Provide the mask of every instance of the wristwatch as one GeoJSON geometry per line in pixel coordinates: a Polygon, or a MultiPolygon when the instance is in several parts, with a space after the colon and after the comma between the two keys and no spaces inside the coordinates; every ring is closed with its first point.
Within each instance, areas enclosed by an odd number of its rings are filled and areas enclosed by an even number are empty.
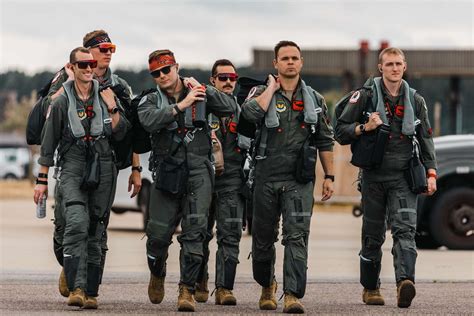
{"type": "Polygon", "coordinates": [[[333,183],[335,180],[335,176],[333,175],[326,175],[325,174],[324,179],[328,179],[332,180],[333,183]]]}
{"type": "Polygon", "coordinates": [[[364,133],[365,131],[365,124],[360,124],[359,127],[361,133],[364,133]]]}
{"type": "Polygon", "coordinates": [[[108,111],[110,112],[108,113],[114,114],[118,112],[119,110],[120,109],[116,106],[108,111]]]}
{"type": "Polygon", "coordinates": [[[132,171],[136,171],[135,170],[141,173],[143,169],[143,167],[141,166],[132,166],[132,171]]]}

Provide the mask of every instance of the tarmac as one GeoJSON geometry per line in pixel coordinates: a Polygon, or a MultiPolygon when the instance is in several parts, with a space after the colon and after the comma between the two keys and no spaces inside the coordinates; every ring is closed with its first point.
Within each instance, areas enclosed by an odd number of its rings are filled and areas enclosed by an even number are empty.
{"type": "MultiPolygon", "coordinates": [[[[148,302],[147,291],[149,275],[145,254],[146,238],[141,230],[141,213],[112,214],[109,230],[109,249],[105,273],[99,296],[99,309],[94,311],[68,307],[65,299],[59,295],[57,284],[60,268],[52,252],[52,210],[48,209],[47,219],[36,219],[33,201],[24,199],[8,200],[2,199],[0,213],[1,224],[0,255],[1,263],[0,286],[0,315],[47,315],[76,313],[80,311],[81,315],[97,314],[104,315],[129,314],[139,315],[156,314],[177,314],[176,304],[178,293],[179,269],[179,245],[175,239],[170,248],[165,300],[157,306],[148,302]]],[[[392,242],[389,230],[383,247],[384,253],[381,276],[382,282],[381,291],[385,298],[386,306],[368,306],[362,303],[361,296],[362,288],[358,281],[359,274],[358,255],[360,244],[361,218],[357,218],[337,207],[318,207],[313,214],[309,246],[308,281],[305,296],[302,300],[307,314],[368,315],[418,314],[443,315],[474,315],[474,251],[453,251],[445,249],[418,251],[416,288],[418,293],[409,309],[396,308],[396,289],[390,251],[392,242]]],[[[207,303],[198,304],[196,314],[210,315],[233,314],[269,314],[282,312],[283,298],[279,302],[277,311],[260,311],[257,307],[261,289],[252,278],[251,261],[247,259],[251,246],[251,237],[244,232],[241,244],[240,263],[238,267],[234,292],[238,302],[237,306],[215,306],[213,295],[207,303]]],[[[282,246],[279,240],[276,244],[277,252],[276,276],[278,283],[277,299],[282,295],[282,246]]],[[[213,291],[214,269],[216,244],[215,237],[211,243],[210,272],[210,290],[213,291]]]]}

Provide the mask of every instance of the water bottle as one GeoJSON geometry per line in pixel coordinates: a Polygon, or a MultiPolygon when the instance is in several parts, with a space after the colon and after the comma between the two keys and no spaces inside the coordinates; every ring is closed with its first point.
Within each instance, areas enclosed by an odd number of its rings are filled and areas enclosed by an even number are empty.
{"type": "Polygon", "coordinates": [[[36,210],[36,217],[38,218],[42,218],[46,217],[46,201],[47,197],[46,194],[42,194],[44,195],[39,199],[36,210]]]}

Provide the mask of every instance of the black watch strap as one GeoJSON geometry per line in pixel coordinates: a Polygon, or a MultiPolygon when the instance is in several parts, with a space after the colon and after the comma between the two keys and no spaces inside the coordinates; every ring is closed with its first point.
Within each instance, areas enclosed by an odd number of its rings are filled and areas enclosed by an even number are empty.
{"type": "Polygon", "coordinates": [[[173,107],[175,109],[178,114],[184,112],[180,110],[177,104],[173,107]]]}
{"type": "Polygon", "coordinates": [[[325,174],[324,179],[328,179],[332,180],[333,183],[335,179],[335,176],[333,175],[326,175],[325,174]]]}
{"type": "Polygon", "coordinates": [[[135,170],[139,172],[142,172],[143,168],[142,166],[132,166],[132,171],[136,171],[135,170]]]}

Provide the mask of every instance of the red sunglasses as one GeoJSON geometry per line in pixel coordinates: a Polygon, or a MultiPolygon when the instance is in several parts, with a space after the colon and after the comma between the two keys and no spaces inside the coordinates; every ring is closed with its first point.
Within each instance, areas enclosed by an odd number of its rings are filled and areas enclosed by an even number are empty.
{"type": "Polygon", "coordinates": [[[87,69],[89,66],[92,70],[93,69],[97,67],[97,60],[81,60],[83,61],[78,61],[71,63],[77,65],[79,69],[87,69]]]}
{"type": "Polygon", "coordinates": [[[115,45],[111,43],[102,43],[92,47],[95,48],[99,48],[99,50],[101,53],[105,53],[109,52],[111,53],[115,53],[116,49],[116,45],[115,45]]]}
{"type": "Polygon", "coordinates": [[[224,82],[228,80],[232,81],[230,82],[234,82],[238,79],[238,75],[235,73],[223,73],[213,76],[219,80],[219,81],[224,82]]]}

